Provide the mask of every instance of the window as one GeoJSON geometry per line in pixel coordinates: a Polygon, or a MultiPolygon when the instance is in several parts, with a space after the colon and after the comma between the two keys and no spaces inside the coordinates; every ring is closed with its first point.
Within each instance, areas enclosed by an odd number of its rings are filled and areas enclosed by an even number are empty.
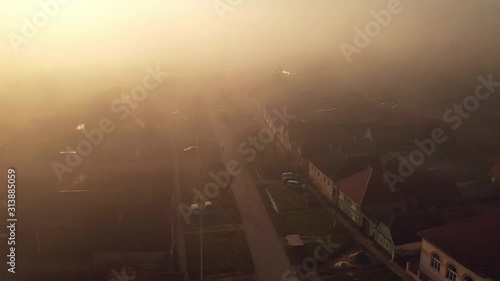
{"type": "Polygon", "coordinates": [[[465,276],[463,280],[466,281],[474,281],[473,278],[472,278],[469,276],[465,276]]]}
{"type": "Polygon", "coordinates": [[[456,268],[452,265],[448,265],[448,266],[446,270],[446,277],[447,279],[452,281],[456,281],[457,277],[457,272],[456,268]]]}
{"type": "Polygon", "coordinates": [[[385,248],[388,249],[389,249],[389,242],[386,238],[385,243],[385,248]]]}
{"type": "Polygon", "coordinates": [[[353,203],[355,202],[351,202],[351,208],[355,211],[356,211],[356,207],[357,208],[355,204],[353,203]]]}
{"type": "Polygon", "coordinates": [[[344,197],[342,193],[339,193],[339,199],[342,200],[344,199],[344,197]]]}
{"type": "Polygon", "coordinates": [[[346,205],[346,206],[350,206],[351,204],[351,202],[349,198],[347,197],[346,196],[343,200],[345,201],[346,205]]]}
{"type": "Polygon", "coordinates": [[[437,254],[433,253],[431,257],[431,267],[437,270],[438,271],[440,271],[440,265],[441,263],[440,258],[437,254]]]}

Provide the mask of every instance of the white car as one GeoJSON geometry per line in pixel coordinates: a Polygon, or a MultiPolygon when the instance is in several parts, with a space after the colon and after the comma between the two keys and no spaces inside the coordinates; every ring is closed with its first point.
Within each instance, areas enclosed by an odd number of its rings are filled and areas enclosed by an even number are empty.
{"type": "Polygon", "coordinates": [[[297,180],[300,178],[300,175],[292,172],[286,172],[281,174],[281,179],[284,180],[286,178],[291,178],[297,180]]]}
{"type": "Polygon", "coordinates": [[[190,213],[193,215],[199,215],[200,213],[200,206],[203,211],[204,214],[210,213],[213,211],[212,202],[208,201],[206,202],[201,206],[198,204],[192,204],[190,207],[190,213]]]}
{"type": "Polygon", "coordinates": [[[306,185],[298,181],[294,180],[290,180],[284,185],[289,188],[295,190],[303,191],[306,190],[306,185]]]}

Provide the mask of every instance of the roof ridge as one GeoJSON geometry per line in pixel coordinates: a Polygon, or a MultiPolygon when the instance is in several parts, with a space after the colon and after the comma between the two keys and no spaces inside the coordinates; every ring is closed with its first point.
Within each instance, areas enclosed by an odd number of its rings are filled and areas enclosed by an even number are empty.
{"type": "Polygon", "coordinates": [[[417,235],[421,236],[422,233],[437,229],[447,227],[460,223],[466,222],[471,220],[480,218],[486,216],[491,215],[496,213],[500,213],[500,210],[496,210],[491,212],[465,219],[443,225],[418,232],[417,235]]]}
{"type": "Polygon", "coordinates": [[[338,184],[352,177],[354,177],[358,175],[359,174],[366,172],[368,169],[368,168],[364,170],[363,170],[352,175],[346,177],[340,180],[334,182],[334,184],[338,184]]]}
{"type": "Polygon", "coordinates": [[[367,190],[368,188],[369,182],[370,182],[373,171],[373,170],[370,166],[365,170],[369,170],[369,174],[368,179],[366,183],[360,203],[362,204],[367,190]]]}

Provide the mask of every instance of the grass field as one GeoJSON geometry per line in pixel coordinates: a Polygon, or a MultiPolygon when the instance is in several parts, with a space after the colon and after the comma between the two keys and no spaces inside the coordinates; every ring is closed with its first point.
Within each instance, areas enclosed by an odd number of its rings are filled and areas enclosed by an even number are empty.
{"type": "MultiPolygon", "coordinates": [[[[204,233],[204,271],[206,275],[221,274],[248,274],[254,272],[254,267],[248,246],[243,232],[237,231],[235,232],[224,232],[204,233]]],[[[200,271],[200,246],[199,242],[200,236],[197,234],[190,234],[186,236],[186,246],[188,267],[188,271],[193,276],[198,276],[200,271]]]]}

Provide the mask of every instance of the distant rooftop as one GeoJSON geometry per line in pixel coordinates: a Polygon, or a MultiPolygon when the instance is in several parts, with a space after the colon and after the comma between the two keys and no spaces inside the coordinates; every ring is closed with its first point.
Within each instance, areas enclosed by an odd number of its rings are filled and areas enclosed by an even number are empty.
{"type": "Polygon", "coordinates": [[[495,212],[435,228],[420,232],[419,235],[425,240],[436,246],[461,264],[484,278],[488,277],[494,280],[500,280],[500,211],[495,212]]]}

